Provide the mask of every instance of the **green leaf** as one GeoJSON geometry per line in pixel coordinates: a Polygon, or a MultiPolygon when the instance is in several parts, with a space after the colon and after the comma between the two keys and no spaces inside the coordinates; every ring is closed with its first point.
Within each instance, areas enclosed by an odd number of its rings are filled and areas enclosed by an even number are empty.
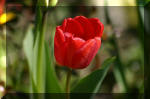
{"type": "Polygon", "coordinates": [[[150,0],[137,0],[137,5],[142,6],[144,6],[150,2],[150,0]]]}
{"type": "Polygon", "coordinates": [[[45,61],[44,57],[45,59],[44,54],[44,34],[42,34],[38,33],[37,36],[33,50],[33,64],[34,70],[31,72],[33,72],[33,76],[35,79],[35,83],[37,87],[38,92],[43,93],[45,90],[45,63],[44,59],[45,61]]]}
{"type": "Polygon", "coordinates": [[[34,50],[33,55],[33,67],[35,67],[36,68],[34,74],[35,79],[36,77],[35,81],[36,79],[35,83],[37,86],[38,93],[42,93],[45,92],[45,56],[44,58],[45,53],[45,49],[44,45],[45,41],[45,30],[47,18],[46,19],[46,14],[43,10],[42,7],[40,10],[37,6],[37,12],[36,16],[37,15],[41,14],[42,15],[41,18],[41,22],[37,23],[41,25],[41,27],[39,31],[37,31],[37,35],[35,39],[35,42],[33,52],[34,50]]]}
{"type": "Polygon", "coordinates": [[[35,68],[37,67],[33,67],[33,31],[32,33],[33,26],[31,25],[29,25],[29,27],[26,33],[27,33],[23,42],[23,47],[25,54],[26,55],[29,66],[29,70],[30,74],[31,85],[32,91],[30,92],[36,92],[37,90],[35,82],[35,77],[33,77],[34,73],[34,72],[36,69],[35,68]]]}
{"type": "Polygon", "coordinates": [[[31,80],[30,78],[32,85],[32,89],[33,92],[43,92],[45,91],[44,87],[45,89],[45,69],[44,52],[44,24],[42,18],[44,19],[42,15],[42,9],[39,8],[41,7],[37,7],[36,9],[37,13],[36,11],[36,16],[39,16],[35,19],[39,19],[36,21],[36,25],[34,29],[34,35],[33,32],[33,25],[31,29],[29,25],[29,31],[28,29],[27,34],[24,41],[24,50],[27,57],[27,59],[29,64],[30,76],[31,80]],[[33,87],[37,87],[35,88],[33,88],[33,87]],[[34,90],[35,89],[37,90],[34,90]]]}
{"type": "Polygon", "coordinates": [[[146,1],[145,5],[150,3],[150,0],[146,0],[146,1]]]}
{"type": "Polygon", "coordinates": [[[53,61],[52,62],[53,59],[49,57],[51,56],[50,51],[49,45],[46,43],[45,44],[45,56],[46,60],[45,58],[46,64],[46,92],[51,93],[61,93],[62,91],[58,82],[58,81],[55,71],[53,61]]]}
{"type": "Polygon", "coordinates": [[[102,68],[95,71],[91,73],[91,74],[80,80],[78,84],[73,88],[72,93],[94,93],[98,92],[101,86],[102,82],[104,79],[106,75],[111,63],[114,62],[115,58],[116,57],[111,57],[113,58],[110,58],[103,62],[105,63],[102,64],[102,68]]]}
{"type": "Polygon", "coordinates": [[[24,51],[28,61],[29,65],[29,69],[32,70],[32,66],[31,68],[32,64],[33,59],[32,61],[33,57],[33,40],[32,27],[34,27],[30,25],[27,31],[27,33],[24,40],[23,45],[24,51]]]}
{"type": "Polygon", "coordinates": [[[34,37],[33,35],[34,39],[34,43],[35,45],[35,41],[37,37],[37,35],[41,29],[42,19],[41,7],[37,6],[36,9],[35,23],[34,32],[34,37]]]}
{"type": "Polygon", "coordinates": [[[124,72],[125,70],[123,67],[123,66],[119,60],[118,61],[118,56],[116,60],[114,63],[115,64],[113,72],[116,80],[122,92],[128,92],[128,87],[125,76],[124,72]]]}
{"type": "Polygon", "coordinates": [[[45,92],[45,69],[44,48],[44,31],[42,30],[38,33],[36,37],[35,44],[34,43],[33,31],[31,30],[33,30],[33,26],[29,26],[29,29],[28,29],[26,37],[25,36],[23,47],[24,45],[24,51],[28,61],[30,74],[30,78],[32,86],[32,92],[45,92]]]}
{"type": "Polygon", "coordinates": [[[46,1],[47,0],[37,0],[37,6],[43,7],[41,6],[47,6],[46,1]]]}

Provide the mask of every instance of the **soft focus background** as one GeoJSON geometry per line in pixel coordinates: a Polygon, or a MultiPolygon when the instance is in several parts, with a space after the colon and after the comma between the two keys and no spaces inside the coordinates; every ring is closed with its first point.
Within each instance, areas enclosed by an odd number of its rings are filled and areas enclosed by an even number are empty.
{"type": "MultiPolygon", "coordinates": [[[[102,39],[102,44],[100,49],[98,53],[88,68],[80,70],[74,70],[72,74],[72,86],[81,78],[89,74],[93,71],[101,67],[101,65],[105,59],[113,56],[117,56],[117,60],[115,62],[111,67],[104,81],[100,90],[101,93],[144,93],[144,26],[144,8],[142,5],[146,2],[148,5],[148,0],[144,2],[145,1],[127,0],[66,0],[58,0],[58,3],[56,7],[49,7],[48,15],[47,19],[45,35],[45,41],[50,47],[50,57],[51,65],[55,67],[58,78],[62,88],[64,87],[66,78],[66,68],[64,67],[56,66],[58,65],[55,61],[53,54],[53,39],[55,31],[55,27],[61,24],[64,19],[70,17],[74,17],[79,15],[83,15],[89,18],[95,17],[99,18],[104,25],[104,31],[102,39]],[[136,6],[140,4],[142,6],[136,6]]],[[[35,21],[35,1],[25,0],[9,0],[5,9],[7,16],[11,19],[6,23],[0,25],[0,96],[4,95],[7,91],[16,92],[29,92],[30,86],[29,68],[27,58],[25,54],[24,43],[25,38],[28,32],[31,32],[33,29],[35,21]],[[6,63],[7,65],[7,71],[6,68],[6,63]]],[[[29,46],[31,41],[28,41],[29,46]]]]}

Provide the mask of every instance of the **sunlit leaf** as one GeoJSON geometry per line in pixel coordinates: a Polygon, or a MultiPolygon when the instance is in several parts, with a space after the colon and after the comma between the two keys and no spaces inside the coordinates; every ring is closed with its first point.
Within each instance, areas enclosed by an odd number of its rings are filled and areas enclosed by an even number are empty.
{"type": "Polygon", "coordinates": [[[24,51],[27,58],[27,59],[29,66],[30,76],[32,87],[32,91],[36,91],[35,78],[33,75],[34,75],[34,72],[36,67],[33,67],[33,31],[32,33],[33,26],[31,25],[29,25],[29,27],[26,33],[27,33],[24,40],[23,45],[24,51]]]}

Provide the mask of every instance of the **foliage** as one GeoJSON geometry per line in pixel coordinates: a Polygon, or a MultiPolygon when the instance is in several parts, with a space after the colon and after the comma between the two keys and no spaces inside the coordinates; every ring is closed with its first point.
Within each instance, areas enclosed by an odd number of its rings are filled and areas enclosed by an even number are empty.
{"type": "MultiPolygon", "coordinates": [[[[17,7],[9,8],[7,12],[12,12],[15,14],[15,18],[9,21],[6,25],[7,39],[4,37],[6,36],[5,29],[5,25],[0,25],[0,76],[0,86],[4,86],[5,79],[5,72],[6,68],[5,57],[7,61],[7,74],[6,91],[10,91],[17,92],[14,94],[23,93],[34,93],[52,93],[56,95],[57,93],[65,93],[65,86],[67,70],[64,66],[58,66],[58,65],[54,58],[54,38],[56,26],[60,25],[64,19],[70,17],[74,17],[78,15],[82,15],[91,18],[96,17],[100,19],[104,24],[104,31],[102,39],[102,43],[101,48],[96,56],[88,67],[88,68],[81,70],[73,70],[71,76],[72,74],[71,83],[71,91],[72,93],[71,98],[74,98],[74,95],[81,93],[118,93],[131,92],[144,93],[144,53],[143,36],[143,11],[144,11],[142,6],[138,7],[112,7],[104,6],[106,7],[90,6],[67,6],[45,7],[36,6],[28,7],[20,7],[17,9],[18,5],[17,7]],[[116,56],[116,59],[112,58],[112,56],[116,56]],[[7,40],[7,46],[5,45],[7,40]]],[[[59,0],[58,5],[78,4],[80,2],[77,0],[67,4],[65,0],[60,2],[59,0]]],[[[56,99],[61,99],[66,96],[62,94],[56,99]]],[[[31,1],[27,3],[30,5],[34,5],[35,1],[31,1]]],[[[94,94],[90,94],[86,97],[93,98],[94,94]]],[[[149,0],[145,0],[144,5],[149,4],[149,0]]],[[[27,0],[20,3],[26,5],[27,0]]],[[[86,5],[88,3],[83,1],[82,5],[86,5]]],[[[143,4],[137,1],[137,4],[140,3],[139,5],[143,4]]],[[[33,98],[37,98],[33,96],[33,98]]],[[[41,96],[42,98],[45,96],[41,96]]]]}

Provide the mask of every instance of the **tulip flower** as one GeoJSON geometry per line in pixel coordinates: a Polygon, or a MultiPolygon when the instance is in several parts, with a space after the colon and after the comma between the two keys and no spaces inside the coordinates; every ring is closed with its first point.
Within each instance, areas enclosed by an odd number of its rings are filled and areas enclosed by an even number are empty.
{"type": "Polygon", "coordinates": [[[0,0],[0,25],[2,25],[11,20],[15,18],[16,16],[14,13],[10,12],[4,13],[5,0],[0,0]]]}
{"type": "Polygon", "coordinates": [[[95,56],[99,49],[101,45],[101,39],[103,32],[104,27],[102,23],[100,22],[98,18],[87,18],[83,16],[77,16],[74,18],[68,18],[63,21],[62,25],[56,27],[56,30],[54,40],[54,52],[55,58],[58,64],[74,69],[81,69],[87,67],[95,56]]]}
{"type": "Polygon", "coordinates": [[[0,15],[3,13],[4,5],[5,4],[5,0],[0,0],[0,15]]]}
{"type": "Polygon", "coordinates": [[[9,21],[10,21],[16,17],[16,15],[14,13],[10,12],[6,13],[3,13],[0,17],[0,24],[3,24],[9,21]]]}

